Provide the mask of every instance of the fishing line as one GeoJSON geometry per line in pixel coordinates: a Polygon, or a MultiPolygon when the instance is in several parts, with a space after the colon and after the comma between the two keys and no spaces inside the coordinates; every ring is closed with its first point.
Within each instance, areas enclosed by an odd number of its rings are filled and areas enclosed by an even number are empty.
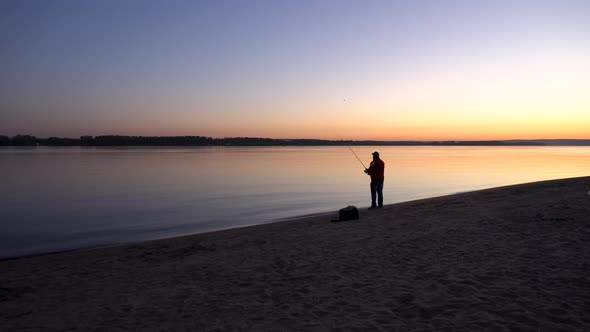
{"type": "MultiPolygon", "coordinates": [[[[351,145],[345,144],[346,147],[353,153],[357,160],[358,160],[365,170],[367,170],[367,168],[365,165],[355,152],[350,146],[351,145]]],[[[345,98],[342,99],[342,104],[343,104],[347,103],[347,99],[345,98]]],[[[345,142],[341,135],[337,134],[342,142],[345,142]]]]}

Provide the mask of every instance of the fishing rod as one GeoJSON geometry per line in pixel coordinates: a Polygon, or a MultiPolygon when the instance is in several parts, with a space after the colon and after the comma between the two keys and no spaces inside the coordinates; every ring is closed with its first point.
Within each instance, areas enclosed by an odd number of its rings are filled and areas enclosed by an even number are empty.
{"type": "Polygon", "coordinates": [[[365,170],[367,170],[366,166],[364,164],[358,156],[352,149],[349,145],[346,145],[349,149],[355,156],[357,159],[361,164],[363,166],[365,170]]]}

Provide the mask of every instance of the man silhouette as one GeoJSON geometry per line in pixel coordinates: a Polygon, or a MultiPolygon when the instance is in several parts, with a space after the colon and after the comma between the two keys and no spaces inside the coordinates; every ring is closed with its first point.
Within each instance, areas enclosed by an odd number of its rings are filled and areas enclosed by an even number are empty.
{"type": "Polygon", "coordinates": [[[370,175],[371,179],[370,187],[371,189],[371,207],[368,209],[383,208],[383,194],[384,172],[385,163],[379,158],[379,152],[376,151],[372,153],[373,160],[370,164],[369,168],[365,170],[366,174],[370,175]]]}

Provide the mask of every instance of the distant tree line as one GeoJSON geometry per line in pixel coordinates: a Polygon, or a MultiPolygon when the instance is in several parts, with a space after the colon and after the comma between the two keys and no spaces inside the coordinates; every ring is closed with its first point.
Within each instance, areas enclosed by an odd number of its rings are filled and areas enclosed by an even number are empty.
{"type": "Polygon", "coordinates": [[[401,146],[478,146],[514,146],[547,145],[541,142],[529,141],[379,141],[365,140],[361,141],[345,140],[295,139],[278,139],[245,137],[215,138],[200,136],[123,136],[117,135],[91,136],[82,136],[76,139],[72,138],[61,138],[57,137],[39,138],[29,135],[18,135],[11,137],[0,135],[0,146],[342,146],[346,145],[363,146],[378,145],[401,146]]]}

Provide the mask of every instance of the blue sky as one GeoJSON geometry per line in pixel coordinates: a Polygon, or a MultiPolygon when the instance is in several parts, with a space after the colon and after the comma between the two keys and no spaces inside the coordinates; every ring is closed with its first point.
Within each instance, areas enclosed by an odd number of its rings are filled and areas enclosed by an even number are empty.
{"type": "Polygon", "coordinates": [[[581,88],[588,80],[574,75],[587,73],[590,56],[590,1],[22,1],[0,1],[0,89],[0,134],[28,133],[39,136],[70,136],[110,134],[299,137],[337,138],[343,136],[360,139],[400,139],[473,138],[472,127],[492,126],[481,138],[524,138],[533,135],[577,137],[584,134],[568,118],[587,125],[590,117],[581,113],[590,105],[581,88]],[[537,126],[539,130],[520,134],[515,128],[524,125],[537,126]],[[540,130],[548,122],[561,127],[549,133],[540,130]],[[539,106],[545,121],[527,120],[539,113],[539,106]],[[471,91],[475,85],[484,86],[485,93],[471,91]],[[545,91],[556,91],[556,87],[565,90],[547,97],[545,91]],[[518,81],[509,91],[505,85],[518,81]],[[537,86],[535,91],[521,86],[537,86]],[[555,122],[556,112],[563,118],[555,122]],[[514,130],[504,133],[506,125],[514,130]],[[539,79],[547,83],[538,87],[539,79]]]}

